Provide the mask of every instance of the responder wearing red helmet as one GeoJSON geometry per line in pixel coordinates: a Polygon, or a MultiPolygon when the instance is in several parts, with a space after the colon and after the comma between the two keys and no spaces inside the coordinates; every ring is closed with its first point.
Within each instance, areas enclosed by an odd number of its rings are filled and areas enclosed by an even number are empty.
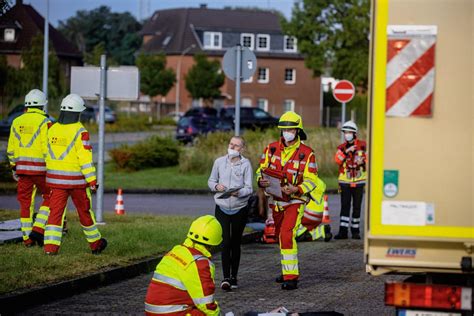
{"type": "Polygon", "coordinates": [[[211,256],[210,248],[217,246],[222,242],[222,229],[220,224],[214,216],[207,215],[197,218],[191,225],[187,237],[183,244],[176,246],[164,256],[157,266],[147,292],[145,302],[145,314],[152,315],[219,315],[220,309],[214,297],[215,287],[214,279],[215,273],[215,266],[210,260],[211,256]]]}
{"type": "Polygon", "coordinates": [[[334,158],[339,167],[339,176],[338,180],[341,194],[341,203],[340,224],[339,233],[333,238],[338,239],[347,239],[349,226],[350,226],[353,239],[360,239],[360,216],[361,206],[364,188],[366,181],[366,142],[357,138],[358,127],[353,121],[347,121],[342,126],[341,131],[344,135],[345,142],[339,145],[334,158]],[[351,201],[352,199],[352,221],[350,217],[351,201]]]}
{"type": "Polygon", "coordinates": [[[20,204],[20,219],[24,245],[29,247],[36,243],[42,247],[43,241],[44,230],[49,214],[49,194],[50,190],[45,182],[46,168],[45,157],[47,153],[47,132],[52,123],[43,108],[47,103],[46,95],[41,91],[37,89],[33,89],[25,96],[25,104],[26,112],[13,121],[7,147],[7,154],[13,174],[13,178],[18,181],[17,190],[17,198],[20,204]],[[37,192],[42,195],[43,201],[33,224],[33,210],[31,206],[34,205],[34,197],[37,192]]]}
{"type": "Polygon", "coordinates": [[[99,254],[106,248],[107,242],[102,236],[96,224],[92,208],[91,191],[95,191],[97,187],[95,169],[92,157],[92,147],[89,142],[89,133],[79,121],[80,114],[85,108],[83,99],[75,94],[70,94],[62,100],[59,119],[50,129],[48,133],[47,173],[46,180],[51,189],[51,210],[45,230],[44,249],[46,254],[51,255],[57,254],[61,245],[64,214],[68,198],[71,196],[77,210],[82,228],[93,254],[99,254]]]}
{"type": "Polygon", "coordinates": [[[260,161],[260,165],[257,171],[257,180],[260,187],[264,187],[269,192],[270,181],[266,178],[271,177],[280,180],[281,188],[276,188],[278,192],[273,191],[273,202],[271,206],[275,225],[275,232],[279,239],[281,256],[282,274],[275,280],[282,285],[283,290],[293,290],[297,288],[297,282],[299,277],[297,244],[295,239],[296,231],[300,224],[305,205],[309,200],[309,193],[316,187],[317,167],[313,150],[300,141],[307,139],[303,129],[302,118],[294,112],[288,111],[281,116],[278,125],[282,136],[279,141],[273,142],[266,147],[260,161]]]}

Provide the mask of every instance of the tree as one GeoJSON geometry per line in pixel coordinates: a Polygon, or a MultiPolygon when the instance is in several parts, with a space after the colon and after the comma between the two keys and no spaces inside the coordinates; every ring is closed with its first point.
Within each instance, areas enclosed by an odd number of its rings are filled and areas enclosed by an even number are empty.
{"type": "Polygon", "coordinates": [[[329,69],[331,75],[337,78],[350,80],[359,86],[367,87],[368,79],[368,67],[369,49],[370,13],[369,0],[302,0],[295,3],[290,21],[282,20],[282,26],[285,33],[296,37],[298,41],[298,47],[301,53],[305,55],[305,65],[313,71],[313,75],[318,76],[329,69]]]}
{"type": "MultiPolygon", "coordinates": [[[[21,54],[21,59],[24,65],[24,66],[20,71],[20,76],[23,80],[18,81],[20,88],[21,94],[26,94],[30,89],[37,88],[41,89],[43,77],[43,46],[44,36],[40,34],[33,38],[29,49],[23,50],[21,54]]],[[[51,98],[59,97],[62,93],[64,84],[60,79],[60,74],[59,61],[51,44],[49,48],[48,69],[48,97],[51,98]]]]}
{"type": "Polygon", "coordinates": [[[175,74],[172,69],[166,68],[166,58],[164,54],[156,55],[152,55],[140,54],[136,60],[136,64],[140,71],[140,84],[141,92],[152,97],[159,95],[165,96],[173,86],[175,82],[175,74]]]}
{"type": "Polygon", "coordinates": [[[215,98],[221,96],[220,87],[224,84],[225,78],[224,74],[220,70],[220,63],[216,60],[209,61],[204,54],[195,54],[194,59],[195,63],[189,71],[185,79],[185,84],[186,88],[194,100],[202,98],[207,101],[211,101],[215,98]]]}
{"type": "Polygon", "coordinates": [[[105,6],[100,7],[90,11],[83,10],[77,11],[76,15],[68,19],[64,22],[60,20],[58,29],[68,38],[73,41],[79,50],[84,54],[93,52],[94,48],[103,42],[105,52],[113,58],[118,64],[130,65],[134,65],[134,54],[139,48],[142,42],[137,32],[141,29],[141,25],[129,12],[121,13],[112,13],[109,7],[105,6]]]}
{"type": "MultiPolygon", "coordinates": [[[[93,49],[91,53],[86,53],[84,57],[84,62],[88,65],[100,66],[100,63],[101,55],[106,53],[105,50],[105,44],[103,43],[98,43],[93,49]]],[[[112,58],[114,57],[107,57],[107,66],[115,66],[119,64],[112,58]]]]}

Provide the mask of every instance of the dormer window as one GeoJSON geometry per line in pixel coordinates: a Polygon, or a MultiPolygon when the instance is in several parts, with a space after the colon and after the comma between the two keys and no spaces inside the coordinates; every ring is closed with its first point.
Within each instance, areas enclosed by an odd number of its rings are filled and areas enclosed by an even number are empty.
{"type": "Polygon", "coordinates": [[[270,49],[270,35],[264,34],[258,34],[257,37],[256,46],[257,44],[257,50],[262,51],[269,51],[270,49]]]}
{"type": "Polygon", "coordinates": [[[297,52],[297,41],[296,37],[290,36],[284,36],[284,51],[287,52],[297,52]]]}
{"type": "Polygon", "coordinates": [[[246,33],[242,33],[241,36],[241,45],[250,49],[251,50],[255,49],[254,48],[254,34],[246,33]]]}
{"type": "Polygon", "coordinates": [[[11,42],[15,41],[15,29],[10,28],[6,28],[4,31],[4,41],[7,42],[11,42]]]}
{"type": "Polygon", "coordinates": [[[205,50],[206,49],[221,49],[222,47],[222,33],[218,32],[204,32],[204,38],[203,42],[205,50]]]}

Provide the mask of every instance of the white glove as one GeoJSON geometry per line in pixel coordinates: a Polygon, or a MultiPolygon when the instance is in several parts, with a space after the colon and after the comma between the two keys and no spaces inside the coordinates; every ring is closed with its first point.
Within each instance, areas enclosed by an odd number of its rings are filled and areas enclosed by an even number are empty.
{"type": "Polygon", "coordinates": [[[13,171],[12,169],[12,176],[14,180],[14,181],[18,182],[19,181],[19,177],[14,169],[13,171]]]}

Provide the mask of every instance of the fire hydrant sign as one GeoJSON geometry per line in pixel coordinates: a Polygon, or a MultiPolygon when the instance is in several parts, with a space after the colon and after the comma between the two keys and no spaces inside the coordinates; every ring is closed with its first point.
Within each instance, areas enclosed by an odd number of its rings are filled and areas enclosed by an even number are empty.
{"type": "Polygon", "coordinates": [[[431,116],[434,90],[435,76],[435,51],[437,30],[437,26],[429,25],[425,26],[421,25],[389,25],[387,28],[387,57],[386,90],[386,116],[404,117],[417,116],[431,116]]]}
{"type": "Polygon", "coordinates": [[[333,91],[333,95],[336,100],[341,103],[346,103],[352,100],[355,94],[355,88],[353,84],[350,81],[346,80],[340,80],[335,86],[333,91]]]}

